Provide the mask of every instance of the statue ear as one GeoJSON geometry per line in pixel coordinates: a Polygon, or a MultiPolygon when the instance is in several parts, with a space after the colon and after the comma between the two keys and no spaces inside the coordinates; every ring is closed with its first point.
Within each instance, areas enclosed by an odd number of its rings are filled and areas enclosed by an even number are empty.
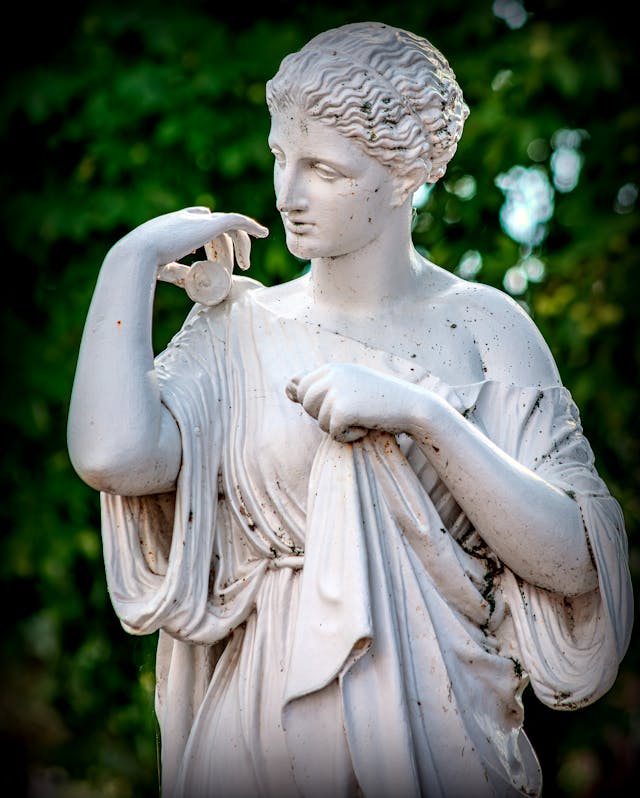
{"type": "Polygon", "coordinates": [[[429,171],[424,160],[420,158],[415,163],[410,170],[406,172],[400,177],[396,177],[396,185],[392,197],[392,207],[400,207],[418,188],[428,180],[429,176],[429,171]]]}

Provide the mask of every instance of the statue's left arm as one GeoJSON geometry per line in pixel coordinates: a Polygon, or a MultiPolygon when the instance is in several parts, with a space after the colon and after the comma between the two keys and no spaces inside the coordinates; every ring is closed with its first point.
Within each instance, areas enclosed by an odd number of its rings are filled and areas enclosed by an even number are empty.
{"type": "MultiPolygon", "coordinates": [[[[393,433],[405,432],[413,437],[470,521],[505,565],[526,582],[566,596],[578,595],[597,588],[598,582],[579,505],[567,491],[549,481],[505,451],[441,396],[423,387],[352,364],[330,364],[306,375],[293,378],[287,393],[319,421],[320,427],[339,440],[352,440],[369,429],[380,429],[393,433]]],[[[511,345],[500,347],[500,363],[493,366],[489,362],[489,378],[517,385],[559,388],[560,382],[554,360],[530,321],[523,319],[511,345]]]]}

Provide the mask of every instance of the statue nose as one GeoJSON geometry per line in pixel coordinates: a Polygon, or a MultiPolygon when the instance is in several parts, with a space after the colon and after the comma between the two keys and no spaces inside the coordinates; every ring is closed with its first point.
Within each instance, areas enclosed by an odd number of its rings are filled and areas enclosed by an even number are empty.
{"type": "Polygon", "coordinates": [[[280,213],[287,213],[306,210],[308,207],[308,198],[301,179],[296,170],[285,170],[280,176],[277,182],[277,186],[276,207],[280,213]]]}

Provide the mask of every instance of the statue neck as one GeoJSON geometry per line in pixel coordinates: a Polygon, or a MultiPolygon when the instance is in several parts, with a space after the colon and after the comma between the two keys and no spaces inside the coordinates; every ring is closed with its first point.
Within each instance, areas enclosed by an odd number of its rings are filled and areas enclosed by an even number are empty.
{"type": "Polygon", "coordinates": [[[415,288],[420,268],[420,259],[413,246],[411,238],[410,209],[408,213],[404,213],[390,223],[382,235],[355,252],[331,258],[319,258],[312,260],[310,285],[312,301],[318,311],[338,314],[376,317],[383,310],[411,295],[415,288]]]}

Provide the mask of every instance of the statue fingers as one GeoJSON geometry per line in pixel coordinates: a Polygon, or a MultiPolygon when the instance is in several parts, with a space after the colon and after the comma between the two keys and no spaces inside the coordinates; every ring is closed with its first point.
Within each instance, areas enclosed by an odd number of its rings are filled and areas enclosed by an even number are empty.
{"type": "Polygon", "coordinates": [[[180,287],[184,287],[184,281],[190,267],[184,264],[173,261],[160,267],[157,274],[157,278],[159,281],[171,283],[180,287]]]}
{"type": "Polygon", "coordinates": [[[226,233],[222,234],[204,244],[204,248],[207,260],[220,265],[227,270],[230,275],[233,271],[234,257],[234,247],[232,239],[230,235],[226,233]]]}
{"type": "MultiPolygon", "coordinates": [[[[233,235],[242,230],[243,235],[261,238],[266,237],[269,233],[268,229],[250,217],[243,214],[222,212],[211,212],[208,208],[197,206],[192,208],[187,208],[164,217],[169,223],[173,218],[181,224],[183,234],[191,237],[192,245],[190,249],[194,250],[201,246],[206,246],[206,242],[227,241],[222,236],[233,235]]],[[[243,258],[246,250],[246,242],[239,245],[242,253],[240,257],[243,258]]],[[[223,253],[217,253],[226,255],[229,248],[225,245],[223,253]]],[[[207,258],[212,259],[208,251],[207,258]]]]}
{"type": "Polygon", "coordinates": [[[330,366],[325,365],[312,370],[308,372],[301,372],[291,377],[285,389],[286,394],[290,400],[302,404],[307,394],[311,388],[321,380],[323,381],[323,390],[327,391],[328,387],[327,381],[330,373],[330,366]]]}
{"type": "Polygon", "coordinates": [[[249,235],[245,230],[239,229],[229,231],[228,235],[232,242],[235,253],[235,259],[240,269],[246,271],[250,266],[250,262],[251,240],[249,235]]]}
{"type": "Polygon", "coordinates": [[[230,233],[241,230],[254,237],[261,238],[268,236],[269,232],[268,228],[258,222],[254,219],[243,214],[235,213],[225,213],[215,214],[210,214],[221,224],[220,231],[230,233]]]}
{"type": "Polygon", "coordinates": [[[358,424],[358,416],[331,390],[327,389],[322,398],[315,414],[319,427],[337,441],[345,443],[351,443],[364,437],[370,430],[358,424]]]}
{"type": "Polygon", "coordinates": [[[297,403],[299,402],[298,393],[297,389],[298,383],[296,378],[291,378],[285,388],[285,392],[288,398],[292,401],[297,403]]]}
{"type": "Polygon", "coordinates": [[[367,428],[354,425],[352,426],[345,426],[343,425],[330,430],[332,437],[336,440],[343,443],[352,443],[365,437],[369,431],[367,428]]]}
{"type": "Polygon", "coordinates": [[[318,422],[321,428],[337,441],[348,443],[355,441],[363,437],[368,433],[368,429],[360,425],[360,416],[356,409],[350,401],[345,402],[344,398],[328,391],[318,414],[318,422]]]}
{"type": "Polygon", "coordinates": [[[317,419],[323,407],[323,403],[327,405],[324,409],[325,414],[331,412],[331,399],[328,395],[330,386],[326,380],[317,380],[303,391],[298,386],[298,399],[307,413],[317,419]]]}
{"type": "Polygon", "coordinates": [[[299,402],[303,403],[309,391],[314,391],[320,389],[326,392],[330,386],[330,371],[328,366],[322,366],[308,372],[295,376],[292,383],[295,387],[299,402]]]}
{"type": "Polygon", "coordinates": [[[334,409],[330,400],[325,394],[320,401],[317,413],[313,414],[316,418],[319,426],[325,433],[331,434],[332,424],[332,418],[334,409]]]}

